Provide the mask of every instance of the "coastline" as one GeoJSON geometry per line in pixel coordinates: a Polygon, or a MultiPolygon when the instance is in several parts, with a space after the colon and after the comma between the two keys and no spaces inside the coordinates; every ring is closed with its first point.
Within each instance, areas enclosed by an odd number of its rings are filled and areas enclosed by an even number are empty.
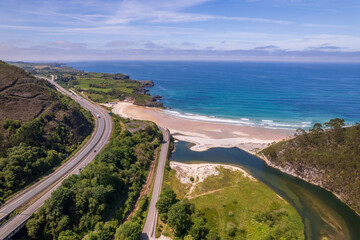
{"type": "Polygon", "coordinates": [[[348,205],[343,197],[327,188],[317,177],[318,173],[316,170],[308,172],[306,176],[296,174],[296,170],[290,167],[286,168],[276,165],[271,162],[264,156],[258,153],[272,143],[291,138],[296,131],[279,129],[271,129],[259,127],[241,126],[236,125],[215,123],[196,120],[185,119],[166,114],[163,110],[156,108],[151,108],[134,105],[130,102],[118,102],[118,103],[106,106],[113,107],[113,112],[123,117],[136,119],[152,121],[161,126],[168,128],[175,139],[181,141],[189,142],[195,144],[190,149],[194,151],[202,152],[214,147],[229,148],[236,147],[260,158],[269,166],[279,170],[282,172],[303,180],[309,183],[320,187],[330,192],[360,216],[360,214],[348,205]]]}
{"type": "Polygon", "coordinates": [[[308,172],[307,176],[302,176],[296,173],[295,169],[289,167],[287,168],[282,167],[274,164],[270,161],[262,154],[256,154],[256,156],[260,158],[269,166],[273,168],[277,169],[282,172],[297,178],[326,190],[332,194],[339,200],[352,210],[360,217],[360,213],[358,212],[347,203],[346,199],[339,194],[336,193],[324,185],[322,181],[317,177],[318,171],[310,172],[308,172]]]}
{"type": "Polygon", "coordinates": [[[163,109],[157,108],[151,108],[134,105],[133,103],[124,101],[104,105],[112,108],[113,113],[117,114],[125,118],[144,120],[155,122],[158,125],[169,129],[170,132],[176,140],[189,142],[195,144],[190,149],[194,151],[205,151],[211,148],[217,147],[228,148],[236,147],[248,152],[254,154],[268,146],[268,144],[286,139],[292,136],[295,132],[295,130],[277,129],[273,129],[261,127],[245,126],[212,122],[197,120],[180,118],[166,113],[163,109]]]}
{"type": "MultiPolygon", "coordinates": [[[[309,183],[320,187],[330,192],[357,215],[360,216],[355,210],[348,205],[344,198],[323,186],[322,182],[316,179],[316,174],[310,174],[315,172],[308,172],[309,178],[297,175],[295,169],[289,168],[284,168],[275,165],[263,157],[259,155],[259,151],[265,148],[271,143],[291,138],[296,131],[277,129],[271,129],[259,127],[242,126],[227,124],[223,124],[179,118],[167,114],[161,109],[138,106],[134,105],[130,102],[119,102],[112,105],[113,112],[122,116],[122,117],[152,121],[161,126],[168,128],[175,139],[181,141],[189,142],[195,144],[190,149],[193,151],[205,151],[208,149],[216,147],[225,148],[229,148],[236,147],[260,158],[269,166],[279,170],[284,173],[288,174],[303,180],[309,183]]],[[[203,171],[196,171],[201,175],[207,176],[209,174],[203,171]]],[[[331,226],[333,222],[323,218],[321,218],[331,226]]],[[[190,189],[193,190],[197,184],[192,182],[190,189]]],[[[189,181],[192,174],[184,177],[189,181]]],[[[192,192],[191,190],[188,197],[192,198],[192,192]]],[[[210,166],[205,163],[205,168],[210,166]]],[[[223,166],[222,163],[217,166],[223,166]]]]}

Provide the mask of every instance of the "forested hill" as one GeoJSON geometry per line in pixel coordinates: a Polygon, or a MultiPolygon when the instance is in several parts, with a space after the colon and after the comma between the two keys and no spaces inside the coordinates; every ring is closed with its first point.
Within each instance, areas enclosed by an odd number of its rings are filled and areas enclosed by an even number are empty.
{"type": "Polygon", "coordinates": [[[302,178],[313,183],[315,183],[332,192],[338,196],[360,215],[360,123],[350,127],[346,127],[343,119],[333,119],[323,125],[316,123],[310,131],[298,130],[294,139],[277,143],[265,149],[261,152],[272,165],[302,178]]]}
{"type": "Polygon", "coordinates": [[[47,82],[43,80],[37,79],[20,68],[8,64],[0,61],[0,205],[10,196],[47,172],[57,165],[79,146],[86,137],[91,133],[93,126],[93,122],[91,114],[80,107],[81,106],[69,98],[60,94],[47,82]]]}

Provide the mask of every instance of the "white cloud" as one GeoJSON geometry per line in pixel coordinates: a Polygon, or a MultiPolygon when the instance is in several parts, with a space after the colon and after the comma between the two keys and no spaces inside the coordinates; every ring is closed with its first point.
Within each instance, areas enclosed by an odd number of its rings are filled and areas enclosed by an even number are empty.
{"type": "Polygon", "coordinates": [[[109,42],[105,45],[105,47],[110,48],[124,48],[134,45],[134,42],[127,41],[121,40],[117,40],[109,42]]]}
{"type": "MultiPolygon", "coordinates": [[[[1,44],[2,53],[14,57],[9,53],[23,50],[25,55],[32,51],[35,56],[43,52],[45,59],[50,52],[55,52],[66,58],[65,53],[71,56],[77,55],[71,51],[82,52],[83,56],[94,56],[100,52],[114,58],[114,53],[135,56],[140,56],[144,53],[148,54],[155,53],[163,57],[171,51],[188,56],[191,50],[200,54],[208,53],[212,55],[234,53],[233,51],[255,50],[259,52],[277,52],[281,49],[289,51],[336,51],[336,47],[343,51],[353,52],[360,50],[360,39],[357,32],[351,32],[351,26],[339,25],[295,22],[287,20],[266,18],[251,12],[255,17],[242,17],[241,14],[230,16],[221,15],[222,11],[217,11],[218,15],[201,10],[201,4],[205,4],[211,0],[125,0],[121,1],[77,0],[63,2],[59,0],[50,1],[38,0],[43,3],[32,10],[25,10],[23,5],[19,5],[20,10],[14,9],[18,14],[2,15],[0,27],[2,33],[0,39],[5,41],[9,39],[22,38],[33,42],[6,48],[1,44]],[[208,22],[215,22],[214,28],[208,23],[188,24],[194,22],[208,22]],[[339,32],[348,34],[321,34],[328,32],[339,32]],[[236,22],[259,23],[257,24],[240,24],[236,22]],[[315,31],[320,34],[309,34],[315,31]],[[36,43],[38,46],[29,46],[36,43]],[[300,30],[297,34],[294,30],[300,30]],[[219,29],[220,25],[225,27],[219,29]],[[201,50],[205,52],[196,52],[201,50]]],[[[292,0],[273,0],[280,2],[289,2],[292,0]]],[[[268,14],[274,18],[278,15],[268,14]]],[[[15,2],[20,0],[11,0],[15,2]]]]}
{"type": "Polygon", "coordinates": [[[352,26],[344,25],[338,25],[322,24],[314,24],[308,23],[306,24],[301,24],[301,26],[307,27],[322,28],[349,28],[352,26]]]}
{"type": "Polygon", "coordinates": [[[115,14],[109,17],[105,22],[107,24],[126,24],[135,21],[146,20],[155,23],[170,23],[189,22],[193,22],[215,20],[241,21],[252,22],[272,23],[279,24],[288,24],[291,22],[282,20],[261,18],[233,17],[222,16],[203,14],[185,12],[184,9],[207,2],[207,0],[195,0],[191,1],[187,0],[181,1],[167,1],[161,0],[139,1],[132,1],[126,0],[121,2],[118,9],[115,14]]]}
{"type": "Polygon", "coordinates": [[[66,41],[62,41],[60,40],[58,41],[50,41],[45,43],[44,46],[51,48],[68,49],[85,49],[87,45],[88,44],[82,43],[74,43],[66,41]]]}
{"type": "Polygon", "coordinates": [[[49,47],[45,44],[31,47],[23,48],[16,47],[5,43],[0,43],[0,59],[10,61],[62,61],[107,60],[190,60],[227,61],[269,61],[318,62],[356,62],[360,63],[360,52],[344,52],[338,51],[334,52],[324,51],[317,49],[313,50],[309,49],[302,51],[289,51],[281,49],[270,51],[266,49],[235,50],[227,51],[214,50],[210,48],[201,50],[194,49],[190,50],[171,48],[132,49],[105,49],[105,50],[89,48],[71,48],[65,49],[49,47]]]}

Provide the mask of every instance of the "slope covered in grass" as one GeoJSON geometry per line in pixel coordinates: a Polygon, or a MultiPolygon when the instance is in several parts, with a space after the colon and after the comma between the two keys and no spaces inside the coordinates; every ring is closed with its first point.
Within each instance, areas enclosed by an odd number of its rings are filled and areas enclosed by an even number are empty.
{"type": "Polygon", "coordinates": [[[265,149],[261,152],[271,164],[313,183],[317,184],[340,197],[344,201],[359,214],[360,212],[360,125],[357,124],[351,127],[344,127],[344,120],[340,119],[333,119],[326,123],[324,128],[320,123],[315,124],[311,130],[307,132],[299,129],[295,138],[275,144],[265,149]]]}
{"type": "Polygon", "coordinates": [[[93,120],[91,114],[69,98],[58,93],[48,82],[36,78],[19,68],[0,61],[0,205],[10,196],[45,174],[58,165],[79,146],[88,135],[92,132],[93,124],[93,120]]]}

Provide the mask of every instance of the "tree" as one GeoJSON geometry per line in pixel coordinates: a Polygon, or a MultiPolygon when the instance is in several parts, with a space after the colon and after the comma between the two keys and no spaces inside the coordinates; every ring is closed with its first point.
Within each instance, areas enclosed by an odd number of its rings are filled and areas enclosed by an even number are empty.
{"type": "Polygon", "coordinates": [[[116,239],[121,240],[138,240],[140,239],[142,230],[140,224],[136,222],[126,222],[118,228],[115,235],[116,239]]]}
{"type": "Polygon", "coordinates": [[[345,124],[345,120],[344,119],[336,118],[335,119],[331,119],[330,121],[325,123],[324,125],[329,128],[336,129],[342,128],[345,124]]]}
{"type": "Polygon", "coordinates": [[[338,143],[342,143],[344,140],[344,130],[343,126],[345,126],[345,122],[344,119],[343,119],[335,118],[337,119],[332,119],[324,124],[326,127],[330,128],[330,133],[332,133],[332,136],[334,140],[338,143]]]}
{"type": "Polygon", "coordinates": [[[323,132],[322,125],[321,123],[315,123],[312,129],[310,130],[312,133],[319,134],[323,132]]]}
{"type": "Polygon", "coordinates": [[[17,129],[21,127],[21,122],[18,120],[6,119],[3,124],[3,128],[7,130],[8,130],[9,134],[11,134],[11,135],[15,133],[17,129]]]}
{"type": "Polygon", "coordinates": [[[58,240],[79,240],[81,239],[78,234],[77,234],[70,230],[68,230],[61,232],[59,235],[58,240]]]}
{"type": "MultiPolygon", "coordinates": [[[[28,231],[28,236],[33,239],[37,239],[40,236],[42,236],[41,231],[41,224],[38,220],[34,218],[30,218],[26,223],[27,233],[28,231]]],[[[41,237],[38,239],[42,239],[41,237]]]]}
{"type": "Polygon", "coordinates": [[[193,225],[191,226],[190,233],[193,237],[194,240],[200,240],[205,239],[207,234],[209,233],[209,229],[206,225],[206,221],[203,217],[199,216],[200,217],[193,217],[193,220],[192,218],[193,225]]]}
{"type": "Polygon", "coordinates": [[[88,234],[86,238],[84,239],[89,240],[111,240],[115,237],[114,236],[118,222],[118,221],[114,220],[116,221],[111,221],[107,222],[104,224],[101,222],[97,223],[95,227],[95,231],[88,234]]]}
{"type": "Polygon", "coordinates": [[[167,213],[171,207],[171,206],[177,202],[176,195],[174,191],[170,189],[166,189],[160,194],[158,202],[156,203],[156,207],[158,210],[160,214],[167,213]]]}
{"type": "Polygon", "coordinates": [[[190,228],[191,224],[191,209],[193,208],[190,203],[186,199],[181,202],[178,202],[173,205],[170,209],[168,213],[168,224],[174,231],[177,236],[184,236],[188,229],[190,228]]]}
{"type": "Polygon", "coordinates": [[[104,225],[101,223],[96,226],[95,229],[97,231],[98,239],[103,240],[112,240],[117,227],[118,223],[117,221],[108,221],[110,222],[106,222],[104,225]]]}
{"type": "Polygon", "coordinates": [[[42,121],[38,119],[34,119],[23,124],[16,132],[15,137],[16,141],[20,143],[21,142],[34,146],[40,146],[43,141],[43,135],[45,134],[44,129],[44,125],[42,121]]]}

